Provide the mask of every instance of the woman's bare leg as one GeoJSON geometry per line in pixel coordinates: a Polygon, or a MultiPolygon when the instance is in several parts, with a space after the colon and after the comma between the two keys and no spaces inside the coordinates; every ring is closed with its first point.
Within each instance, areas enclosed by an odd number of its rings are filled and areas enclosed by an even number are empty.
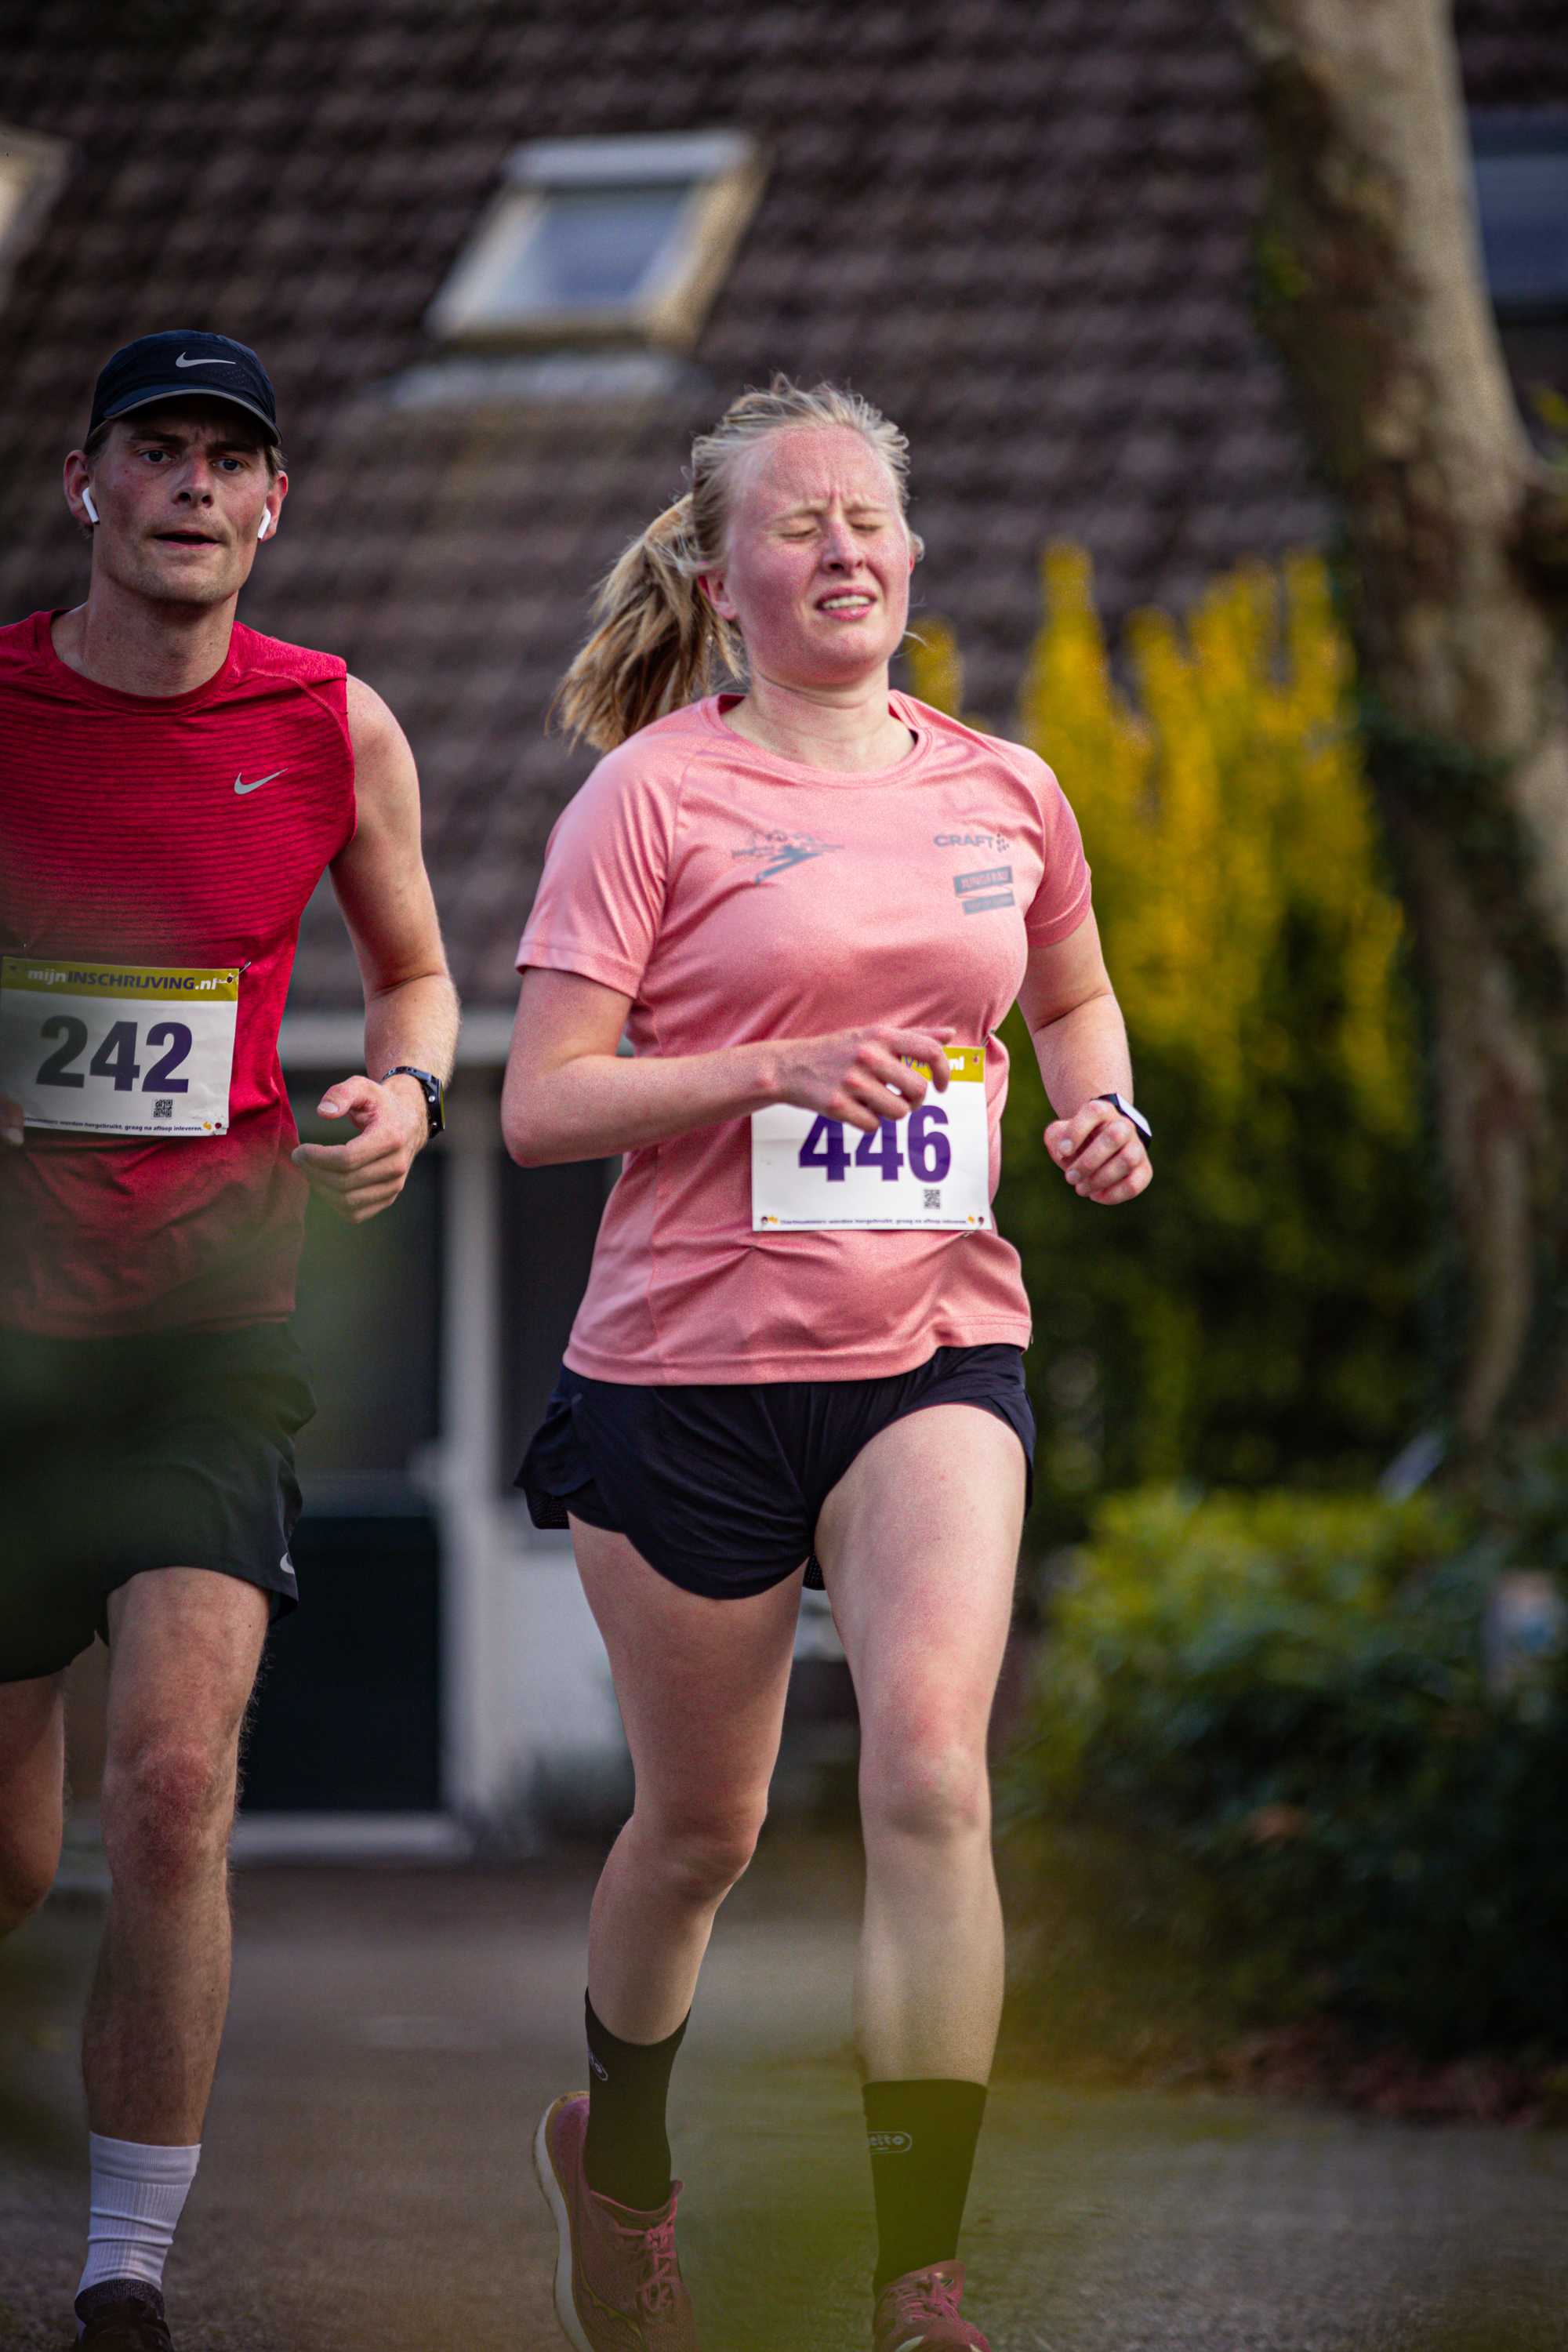
{"type": "Polygon", "coordinates": [[[986,1735],[1010,1622],[1025,1493],[1025,1462],[1017,1436],[1000,1419],[977,1406],[931,1406],[892,1423],[866,1446],[826,1501],[817,1529],[817,1550],[855,1682],[861,1722],[860,1799],[867,1862],[866,1915],[857,1985],[857,2033],[868,2081],[987,2080],[1001,2006],[1004,1933],[992,1856],[986,1735]]]}
{"type": "Polygon", "coordinates": [[[625,1538],[573,1519],[571,1531],[583,1585],[606,1645],[636,1774],[635,1806],[608,1858],[594,1899],[589,1946],[589,1991],[595,2012],[614,2035],[630,2042],[655,2043],[672,2034],[688,2013],[717,1908],[751,1858],[763,1820],[782,1727],[799,1602],[800,1575],[748,1599],[715,1600],[687,1592],[658,1574],[625,1538]]]}

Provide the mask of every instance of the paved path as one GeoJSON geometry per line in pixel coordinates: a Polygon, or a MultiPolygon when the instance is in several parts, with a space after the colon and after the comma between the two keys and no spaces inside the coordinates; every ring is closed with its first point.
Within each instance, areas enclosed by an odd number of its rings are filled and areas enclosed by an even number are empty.
{"type": "MultiPolygon", "coordinates": [[[[527,2158],[531,2126],[549,2095],[576,2081],[586,1877],[574,1874],[251,1870],[239,1883],[237,1990],[204,2158],[167,2282],[183,2352],[559,2352],[547,2292],[549,2240],[527,2158]]],[[[970,2211],[971,2308],[1004,2352],[1568,2352],[1568,2135],[1399,2125],[1197,2095],[1081,2091],[1011,2080],[995,2090],[970,2211]]],[[[682,2250],[710,2352],[863,2352],[871,2219],[847,2027],[855,1885],[842,1856],[764,1853],[721,1921],[678,2082],[672,2122],[683,2174],[682,2250]]],[[[59,2347],[79,2262],[82,2141],[74,2065],[75,2022],[98,1924],[94,1904],[57,1901],[0,1955],[0,2345],[59,2347]]]]}

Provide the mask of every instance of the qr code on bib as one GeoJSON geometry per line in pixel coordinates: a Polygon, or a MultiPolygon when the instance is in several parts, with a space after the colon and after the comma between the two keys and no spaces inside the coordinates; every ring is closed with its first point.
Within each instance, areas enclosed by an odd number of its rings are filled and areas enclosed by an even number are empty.
{"type": "Polygon", "coordinates": [[[173,1097],[154,1098],[153,1108],[153,1116],[155,1119],[173,1119],[173,1097]]]}
{"type": "Polygon", "coordinates": [[[923,1193],[923,1207],[928,1211],[940,1209],[941,1203],[940,1189],[926,1189],[923,1193]]]}

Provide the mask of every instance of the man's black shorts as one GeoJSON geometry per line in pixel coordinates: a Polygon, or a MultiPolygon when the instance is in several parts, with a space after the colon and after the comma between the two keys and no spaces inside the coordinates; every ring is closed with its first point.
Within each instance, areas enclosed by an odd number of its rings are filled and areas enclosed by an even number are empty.
{"type": "Polygon", "coordinates": [[[770,1383],[637,1386],[595,1381],[564,1367],[517,1477],[536,1527],[564,1527],[570,1516],[626,1536],[658,1571],[687,1591],[719,1598],[750,1595],[778,1583],[812,1558],[811,1581],[820,1581],[813,1553],[817,1518],[828,1495],[871,1437],[911,1412],[958,1402],[989,1410],[1016,1432],[1030,1466],[1036,1433],[1018,1347],[988,1345],[942,1348],[924,1364],[905,1373],[871,1379],[770,1383]]]}
{"type": "Polygon", "coordinates": [[[293,1435],[315,1411],[309,1376],[290,1330],[276,1323],[224,1331],[173,1330],[113,1339],[55,1339],[0,1328],[0,1682],[56,1673],[106,1630],[106,1595],[143,1570],[184,1565],[216,1570],[258,1585],[272,1594],[275,1617],[294,1607],[298,1594],[288,1547],[301,1502],[294,1467],[293,1435]]]}

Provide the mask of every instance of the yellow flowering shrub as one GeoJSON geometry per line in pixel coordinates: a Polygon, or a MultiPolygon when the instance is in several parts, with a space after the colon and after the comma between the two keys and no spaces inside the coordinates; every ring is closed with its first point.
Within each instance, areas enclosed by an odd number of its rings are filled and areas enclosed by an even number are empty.
{"type": "MultiPolygon", "coordinates": [[[[1418,1155],[1418,1051],[1402,973],[1402,914],[1383,867],[1350,707],[1351,656],[1319,556],[1245,565],[1217,581],[1182,623],[1152,610],[1133,616],[1125,637],[1126,690],[1113,676],[1084,551],[1058,544],[1043,559],[1043,617],[1022,686],[1017,732],[1056,771],[1083,830],[1107,962],[1128,1023],[1139,1101],[1154,1121],[1156,1181],[1141,1202],[1110,1213],[1073,1200],[1039,1149],[1047,1106],[1019,1017],[1007,1027],[1015,1070],[999,1221],[1023,1251],[1037,1320],[1030,1375],[1047,1430],[1042,1466],[1058,1498],[1142,1477],[1192,1475],[1240,1481],[1362,1475],[1408,1433],[1420,1374],[1417,1306],[1425,1205],[1418,1155]]],[[[951,630],[926,619],[908,658],[912,690],[942,708],[959,707],[963,665],[951,630]]]]}
{"type": "Polygon", "coordinates": [[[1337,1058],[1360,1116],[1384,1132],[1403,1132],[1412,1118],[1414,1062],[1408,1017],[1397,983],[1402,912],[1379,871],[1373,816],[1346,705],[1351,656],[1331,608],[1326,568],[1314,554],[1290,558],[1278,576],[1263,564],[1244,566],[1212,587],[1183,628],[1152,610],[1134,616],[1128,639],[1138,708],[1129,707],[1111,681],[1083,551],[1058,545],[1044,559],[1045,614],[1022,697],[1023,739],[1053,764],[1077,812],[1095,872],[1095,897],[1108,958],[1131,1032],[1146,1045],[1190,1061],[1215,1102],[1234,1110],[1262,1066],[1281,1070],[1304,1050],[1337,1058]],[[1264,981],[1283,927],[1303,913],[1331,933],[1341,948],[1342,988],[1331,1038],[1302,1039],[1279,1024],[1264,981]]]}

